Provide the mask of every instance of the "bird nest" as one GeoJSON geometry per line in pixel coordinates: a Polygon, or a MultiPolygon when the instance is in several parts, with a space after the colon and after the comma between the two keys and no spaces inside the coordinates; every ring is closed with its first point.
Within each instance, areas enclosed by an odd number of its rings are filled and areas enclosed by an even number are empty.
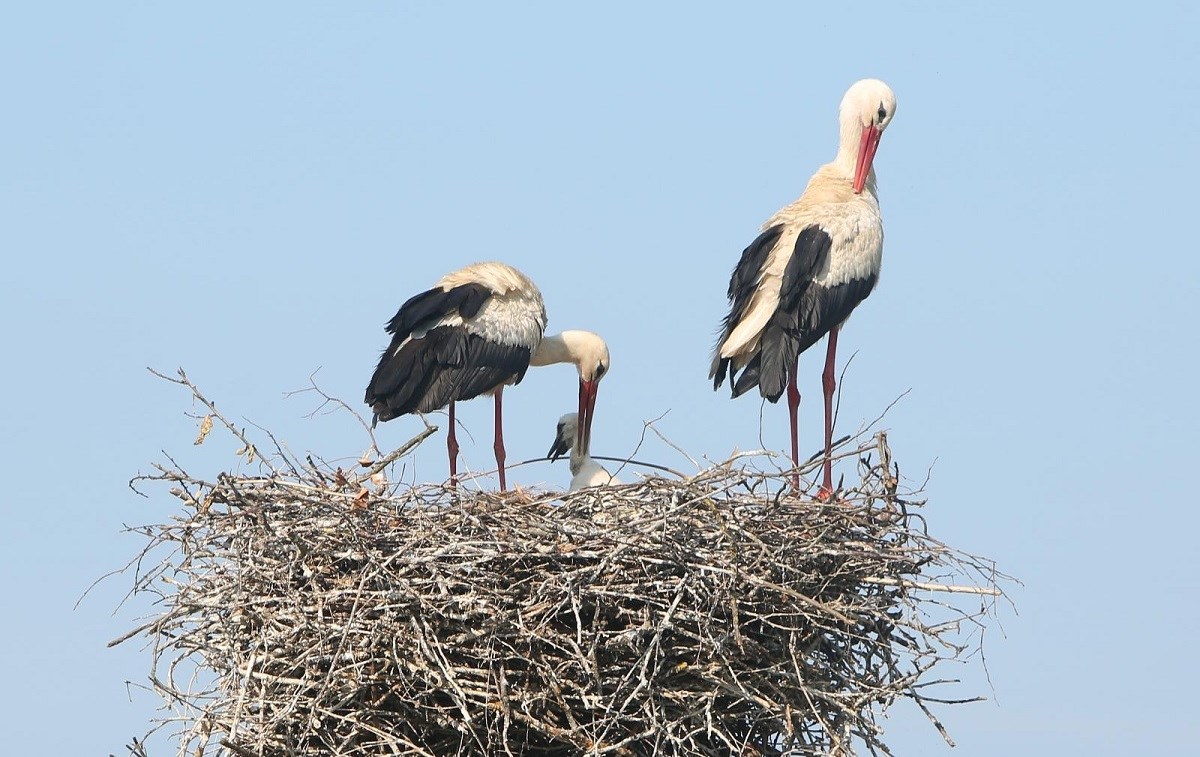
{"type": "MultiPolygon", "coordinates": [[[[829,503],[791,495],[785,475],[756,468],[750,458],[717,465],[683,481],[653,476],[634,484],[562,493],[500,493],[387,483],[388,458],[349,471],[309,460],[302,466],[279,452],[260,475],[222,474],[208,482],[172,464],[145,478],[168,482],[184,509],[165,523],[133,529],[148,539],[134,589],[158,601],[162,612],[121,638],[145,637],[152,657],[151,685],[165,700],[160,727],[173,723],[179,755],[746,755],[888,753],[879,721],[899,698],[914,701],[949,741],[928,703],[974,700],[933,698],[931,669],[974,653],[1003,577],[989,561],[949,548],[928,535],[917,502],[902,494],[884,433],[841,448],[858,460],[858,481],[829,503]],[[949,592],[974,594],[969,610],[940,600],[949,592]]],[[[247,458],[259,452],[242,437],[247,458]]]]}

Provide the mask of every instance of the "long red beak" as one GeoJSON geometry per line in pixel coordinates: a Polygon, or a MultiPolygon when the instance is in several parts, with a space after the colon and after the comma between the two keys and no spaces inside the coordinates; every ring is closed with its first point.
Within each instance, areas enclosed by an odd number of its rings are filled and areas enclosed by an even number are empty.
{"type": "Polygon", "coordinates": [[[881,136],[881,131],[873,125],[862,127],[860,146],[858,153],[853,188],[855,194],[861,193],[865,187],[865,183],[872,167],[873,161],[881,136]]]}
{"type": "Polygon", "coordinates": [[[578,418],[576,446],[579,451],[585,455],[590,453],[590,441],[592,418],[598,390],[598,382],[594,380],[590,381],[581,379],[579,383],[578,418]]]}

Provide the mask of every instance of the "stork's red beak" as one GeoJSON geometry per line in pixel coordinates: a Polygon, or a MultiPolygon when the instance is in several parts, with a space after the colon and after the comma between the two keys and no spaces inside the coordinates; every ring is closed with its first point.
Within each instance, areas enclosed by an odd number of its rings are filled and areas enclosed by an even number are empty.
{"type": "Polygon", "coordinates": [[[862,127],[860,146],[858,153],[853,188],[854,193],[858,194],[863,191],[868,176],[871,170],[873,161],[881,136],[881,132],[874,124],[862,127]]]}
{"type": "Polygon", "coordinates": [[[598,381],[594,380],[589,381],[581,379],[579,383],[579,395],[578,418],[576,445],[581,454],[586,455],[590,453],[590,441],[592,418],[598,390],[598,381]]]}

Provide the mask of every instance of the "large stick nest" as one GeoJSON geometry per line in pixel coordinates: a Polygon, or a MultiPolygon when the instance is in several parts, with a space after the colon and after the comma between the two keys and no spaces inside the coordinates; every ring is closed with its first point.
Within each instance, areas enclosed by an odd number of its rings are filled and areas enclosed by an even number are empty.
{"type": "Polygon", "coordinates": [[[153,657],[151,684],[163,697],[179,735],[179,754],[328,755],[704,755],[849,754],[857,747],[886,754],[879,718],[898,697],[912,699],[943,730],[928,708],[930,672],[938,663],[971,655],[1000,577],[990,562],[953,550],[928,536],[915,502],[903,497],[884,433],[841,451],[858,459],[859,481],[830,504],[791,496],[786,477],[738,462],[718,465],[684,481],[653,477],[636,484],[570,493],[497,494],[436,486],[400,486],[381,480],[387,460],[356,473],[317,463],[272,465],[262,474],[196,479],[172,463],[150,478],[169,481],[185,509],[170,522],[136,529],[148,539],[147,552],[167,547],[165,559],[141,562],[135,590],[156,596],[163,612],[131,633],[147,636],[153,657]],[[974,593],[968,611],[936,600],[947,591],[974,593]]]}

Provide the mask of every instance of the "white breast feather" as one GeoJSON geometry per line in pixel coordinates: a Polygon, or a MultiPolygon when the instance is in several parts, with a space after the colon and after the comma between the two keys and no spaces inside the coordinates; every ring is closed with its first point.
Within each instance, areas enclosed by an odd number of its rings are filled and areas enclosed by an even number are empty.
{"type": "Polygon", "coordinates": [[[574,474],[569,487],[569,491],[575,491],[594,486],[615,485],[620,484],[620,481],[594,460],[588,457],[582,463],[574,474]]]}
{"type": "Polygon", "coordinates": [[[541,340],[547,321],[543,297],[537,286],[519,270],[501,262],[484,262],[473,264],[443,277],[438,284],[447,290],[465,284],[482,284],[492,291],[493,295],[473,318],[458,321],[469,331],[495,343],[524,346],[534,351],[541,340]]]}
{"type": "Polygon", "coordinates": [[[855,280],[862,280],[878,275],[881,269],[883,242],[883,226],[877,207],[864,204],[854,204],[852,213],[845,213],[822,222],[822,227],[830,234],[832,245],[828,265],[814,275],[814,282],[825,287],[832,287],[855,280]]]}
{"type": "Polygon", "coordinates": [[[512,294],[494,296],[488,300],[476,315],[462,323],[465,329],[491,342],[509,345],[525,346],[534,351],[542,338],[546,324],[545,314],[540,295],[534,298],[512,294]]]}

